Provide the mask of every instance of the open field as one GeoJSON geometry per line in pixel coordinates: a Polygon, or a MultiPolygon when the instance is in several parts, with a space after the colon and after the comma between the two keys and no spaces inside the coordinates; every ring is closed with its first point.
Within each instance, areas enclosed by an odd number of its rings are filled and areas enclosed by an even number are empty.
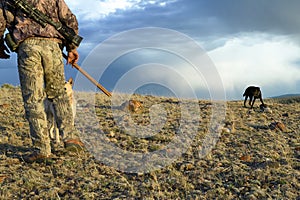
{"type": "MultiPolygon", "coordinates": [[[[0,91],[0,199],[254,199],[300,199],[300,98],[295,97],[290,99],[266,99],[265,103],[269,105],[273,112],[261,112],[257,102],[252,112],[243,107],[243,101],[233,101],[227,102],[226,116],[225,121],[220,124],[218,140],[209,153],[203,157],[199,154],[203,148],[203,140],[209,131],[211,122],[212,102],[202,100],[196,101],[200,115],[199,119],[195,119],[194,123],[198,124],[197,129],[191,128],[189,133],[193,136],[185,152],[172,162],[160,168],[152,168],[146,173],[141,173],[128,168],[129,163],[120,163],[115,167],[105,164],[123,158],[106,151],[105,158],[95,154],[101,150],[101,146],[97,146],[97,139],[93,132],[97,132],[97,128],[103,130],[101,134],[105,140],[120,149],[141,154],[146,154],[164,149],[175,138],[181,123],[180,100],[173,98],[146,96],[135,96],[144,103],[144,112],[125,116],[120,123],[125,126],[132,119],[134,123],[144,126],[149,125],[152,114],[157,111],[156,118],[164,122],[159,132],[148,137],[137,137],[128,133],[119,127],[111,107],[111,100],[102,94],[97,94],[95,107],[87,101],[89,94],[78,94],[77,99],[77,110],[76,125],[80,131],[84,131],[86,146],[92,150],[78,154],[65,153],[60,147],[56,147],[54,162],[49,164],[41,163],[28,164],[22,161],[22,156],[30,152],[31,141],[29,137],[29,127],[24,117],[24,111],[19,88],[8,85],[3,85],[0,91]],[[92,125],[88,127],[81,125],[92,123],[92,116],[88,114],[90,109],[95,110],[98,125],[92,125]],[[270,125],[275,122],[281,122],[286,126],[282,130],[278,127],[274,129],[270,125]],[[234,122],[234,128],[222,129],[224,122],[234,122]],[[162,107],[152,106],[158,104],[162,107]]],[[[132,164],[138,161],[129,159],[132,164]]]]}

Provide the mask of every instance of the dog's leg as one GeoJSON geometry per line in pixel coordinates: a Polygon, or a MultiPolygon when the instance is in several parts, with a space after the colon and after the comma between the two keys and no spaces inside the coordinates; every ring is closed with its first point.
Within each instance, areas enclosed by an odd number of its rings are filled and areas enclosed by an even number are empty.
{"type": "Polygon", "coordinates": [[[60,132],[57,125],[57,118],[56,114],[54,110],[54,107],[53,109],[53,118],[54,122],[53,122],[55,134],[55,143],[58,144],[60,143],[60,132]]]}
{"type": "Polygon", "coordinates": [[[256,98],[255,96],[254,98],[251,106],[251,110],[253,108],[256,98]]]}
{"type": "Polygon", "coordinates": [[[248,107],[246,105],[247,98],[248,100],[248,95],[246,95],[245,98],[244,103],[244,107],[248,107]]]}
{"type": "Polygon", "coordinates": [[[261,94],[260,97],[259,97],[262,104],[263,105],[265,105],[263,101],[261,94]]]}
{"type": "Polygon", "coordinates": [[[60,133],[56,123],[54,124],[56,124],[55,127],[55,140],[56,144],[59,144],[60,142],[60,133]]]}
{"type": "Polygon", "coordinates": [[[55,141],[56,144],[59,144],[60,142],[60,137],[59,130],[57,126],[56,117],[54,109],[52,102],[48,100],[46,110],[47,117],[48,123],[48,127],[50,139],[53,141],[55,141]]]}
{"type": "MultiPolygon", "coordinates": [[[[55,128],[52,123],[48,126],[50,126],[49,129],[49,135],[51,140],[55,140],[54,130],[55,128]]],[[[48,122],[50,123],[49,120],[48,122]]]]}
{"type": "Polygon", "coordinates": [[[55,125],[53,113],[51,107],[50,103],[47,99],[46,108],[46,112],[48,124],[49,136],[51,140],[55,140],[55,135],[54,133],[55,129],[55,125]]]}
{"type": "Polygon", "coordinates": [[[249,104],[251,107],[252,103],[251,105],[253,98],[253,96],[249,96],[249,104]]]}

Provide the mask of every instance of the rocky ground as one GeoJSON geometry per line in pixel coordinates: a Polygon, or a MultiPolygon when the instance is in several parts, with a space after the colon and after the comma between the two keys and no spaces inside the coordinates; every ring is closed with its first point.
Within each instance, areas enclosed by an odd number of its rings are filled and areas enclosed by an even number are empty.
{"type": "MultiPolygon", "coordinates": [[[[90,93],[82,93],[77,96],[77,107],[76,126],[83,134],[88,151],[81,153],[65,153],[61,147],[55,147],[53,163],[27,163],[22,160],[23,156],[30,153],[31,141],[29,135],[29,128],[24,116],[24,111],[19,87],[3,85],[0,90],[0,199],[296,199],[300,200],[300,99],[265,99],[270,109],[262,113],[257,104],[253,111],[243,107],[243,101],[231,101],[226,103],[226,118],[216,126],[210,127],[212,121],[211,114],[214,108],[212,102],[200,100],[191,100],[191,106],[195,104],[200,115],[199,119],[191,119],[180,112],[182,99],[148,96],[134,96],[138,100],[143,102],[144,107],[140,112],[131,114],[119,110],[126,110],[126,105],[112,106],[110,99],[102,94],[97,94],[91,98],[90,93]],[[168,145],[176,140],[180,130],[184,130],[186,140],[181,139],[174,145],[182,149],[187,148],[175,159],[168,159],[176,154],[168,145]],[[207,154],[202,154],[205,145],[204,140],[210,131],[216,131],[215,143],[207,154]],[[135,130],[142,126],[148,128],[150,124],[160,129],[156,133],[151,135],[148,129],[144,129],[145,136],[135,130]],[[127,155],[118,154],[114,149],[119,149],[123,152],[133,152],[127,155]],[[137,128],[125,129],[131,124],[137,124],[137,128]],[[147,169],[144,164],[150,160],[154,160],[147,169]],[[109,146],[98,145],[100,140],[109,146]],[[180,142],[189,144],[181,146],[180,142]],[[90,103],[87,99],[96,100],[90,103]],[[158,151],[161,154],[151,154],[158,151]],[[142,160],[143,155],[148,159],[142,160]],[[165,159],[165,163],[160,160],[165,159]]],[[[191,116],[198,113],[192,108],[191,116]]],[[[190,102],[184,101],[184,105],[188,107],[190,102]]]]}

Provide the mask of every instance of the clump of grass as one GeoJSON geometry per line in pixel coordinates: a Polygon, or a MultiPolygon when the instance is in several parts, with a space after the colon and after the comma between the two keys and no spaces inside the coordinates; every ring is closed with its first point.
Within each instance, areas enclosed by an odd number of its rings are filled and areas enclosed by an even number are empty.
{"type": "Polygon", "coordinates": [[[12,89],[16,88],[16,87],[10,84],[4,83],[6,84],[1,85],[0,89],[1,88],[2,89],[12,89]]]}

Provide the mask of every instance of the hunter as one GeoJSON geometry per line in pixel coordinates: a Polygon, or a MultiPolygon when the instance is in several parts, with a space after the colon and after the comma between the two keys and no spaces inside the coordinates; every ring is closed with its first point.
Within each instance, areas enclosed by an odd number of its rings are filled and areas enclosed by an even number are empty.
{"type": "MultiPolygon", "coordinates": [[[[67,52],[67,64],[73,64],[77,63],[79,56],[76,45],[69,40],[51,24],[42,25],[33,17],[20,8],[16,2],[21,2],[16,0],[1,0],[0,17],[0,39],[1,37],[0,57],[6,59],[10,57],[9,52],[4,43],[4,31],[9,31],[5,38],[6,44],[13,51],[17,52],[18,67],[19,77],[24,105],[26,118],[29,123],[33,149],[30,155],[24,156],[22,159],[29,163],[43,161],[51,159],[52,154],[45,110],[44,102],[46,98],[53,102],[57,118],[58,127],[64,142],[65,149],[84,149],[84,144],[80,141],[79,132],[74,126],[71,106],[64,88],[65,81],[64,66],[62,54],[64,46],[67,52]]],[[[78,34],[78,23],[76,17],[70,10],[63,0],[21,0],[26,6],[29,5],[35,8],[54,22],[60,23],[72,30],[76,34],[78,34]]]]}

